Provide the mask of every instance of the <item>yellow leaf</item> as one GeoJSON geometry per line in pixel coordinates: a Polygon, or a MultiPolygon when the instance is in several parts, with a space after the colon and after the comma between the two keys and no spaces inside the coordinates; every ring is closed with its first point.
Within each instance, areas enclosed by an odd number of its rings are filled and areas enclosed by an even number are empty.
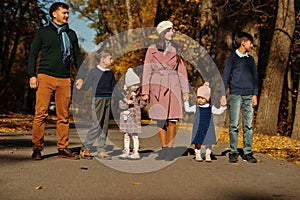
{"type": "Polygon", "coordinates": [[[36,186],[35,189],[38,190],[44,189],[44,187],[39,185],[40,186],[36,186]]]}
{"type": "Polygon", "coordinates": [[[139,182],[131,182],[132,185],[141,185],[143,183],[139,182]]]}

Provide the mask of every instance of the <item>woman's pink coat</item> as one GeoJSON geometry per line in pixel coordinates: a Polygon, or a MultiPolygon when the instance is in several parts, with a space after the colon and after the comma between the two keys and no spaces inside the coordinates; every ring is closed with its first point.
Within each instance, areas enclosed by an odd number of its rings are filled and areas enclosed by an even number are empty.
{"type": "Polygon", "coordinates": [[[142,94],[149,95],[150,99],[150,103],[149,116],[152,119],[157,119],[161,120],[182,118],[182,93],[188,93],[189,91],[187,72],[186,68],[182,59],[181,58],[179,62],[177,61],[176,50],[173,46],[169,45],[165,53],[159,50],[153,45],[148,48],[145,58],[143,73],[142,90],[142,94]]]}

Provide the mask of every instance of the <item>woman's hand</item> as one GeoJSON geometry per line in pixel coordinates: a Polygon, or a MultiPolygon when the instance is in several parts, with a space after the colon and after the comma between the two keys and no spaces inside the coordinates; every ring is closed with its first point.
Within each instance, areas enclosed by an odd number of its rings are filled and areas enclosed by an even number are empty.
{"type": "Polygon", "coordinates": [[[184,93],[183,95],[183,99],[184,101],[188,101],[189,99],[189,93],[184,93]]]}
{"type": "Polygon", "coordinates": [[[143,95],[142,98],[145,102],[146,101],[149,99],[149,95],[143,95]]]}

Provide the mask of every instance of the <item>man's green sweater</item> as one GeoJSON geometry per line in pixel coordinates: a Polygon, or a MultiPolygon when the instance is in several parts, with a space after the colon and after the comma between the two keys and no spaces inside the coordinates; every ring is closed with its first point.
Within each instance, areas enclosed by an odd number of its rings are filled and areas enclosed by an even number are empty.
{"type": "MultiPolygon", "coordinates": [[[[42,28],[38,30],[36,34],[32,44],[31,49],[28,60],[28,72],[29,78],[35,76],[39,73],[46,74],[54,77],[61,78],[66,78],[70,77],[70,63],[64,63],[63,60],[61,48],[60,38],[57,32],[57,30],[50,22],[49,25],[42,28]],[[41,57],[37,73],[36,74],[36,68],[37,58],[41,50],[41,57]]],[[[79,47],[78,43],[78,39],[75,31],[69,29],[65,32],[68,34],[73,50],[73,56],[75,64],[77,69],[79,68],[82,62],[82,58],[79,47]]]]}

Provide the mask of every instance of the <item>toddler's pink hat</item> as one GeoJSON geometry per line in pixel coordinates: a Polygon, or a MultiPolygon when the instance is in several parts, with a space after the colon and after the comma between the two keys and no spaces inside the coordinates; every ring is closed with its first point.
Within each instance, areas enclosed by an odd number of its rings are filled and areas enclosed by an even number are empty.
{"type": "Polygon", "coordinates": [[[211,93],[211,89],[209,87],[209,83],[207,82],[205,82],[203,86],[199,87],[197,91],[197,97],[200,97],[198,96],[205,98],[208,102],[210,99],[211,93]]]}

